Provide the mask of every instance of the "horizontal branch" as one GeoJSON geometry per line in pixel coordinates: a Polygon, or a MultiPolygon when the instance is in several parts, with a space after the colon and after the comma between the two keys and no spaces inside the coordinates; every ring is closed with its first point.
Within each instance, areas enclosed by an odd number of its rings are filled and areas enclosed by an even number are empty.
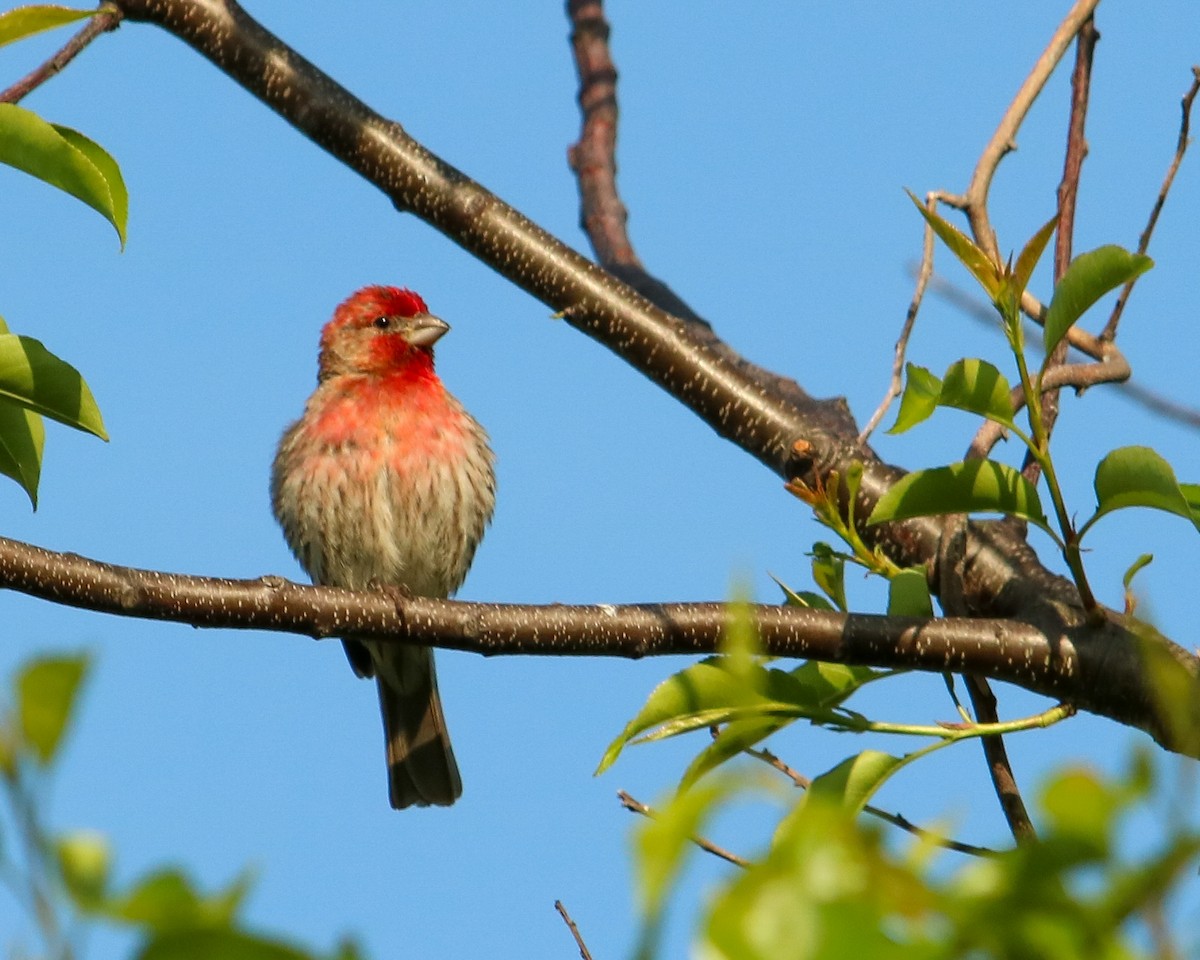
{"type": "MultiPolygon", "coordinates": [[[[717,652],[729,616],[726,603],[700,603],[568,606],[462,602],[302,585],[277,577],[240,580],[169,574],[114,565],[0,538],[0,586],[58,603],[118,615],[185,623],[200,627],[271,630],[324,638],[346,635],[470,652],[485,655],[602,656],[630,658],[717,652]]],[[[772,656],[935,672],[980,672],[1128,724],[1139,725],[1164,742],[1153,710],[1126,698],[1138,696],[1135,650],[1124,663],[1108,655],[1112,646],[1095,642],[1100,631],[1084,626],[1053,637],[1022,621],[963,618],[930,619],[861,615],[760,604],[752,608],[764,650],[772,656]]]]}

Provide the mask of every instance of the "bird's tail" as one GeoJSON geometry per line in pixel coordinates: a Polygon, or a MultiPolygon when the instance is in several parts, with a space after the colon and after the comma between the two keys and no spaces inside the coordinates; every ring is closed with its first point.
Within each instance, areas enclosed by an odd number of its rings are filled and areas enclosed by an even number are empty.
{"type": "Polygon", "coordinates": [[[445,722],[438,691],[432,649],[419,647],[392,647],[387,652],[387,666],[376,664],[377,683],[386,739],[391,806],[397,810],[411,806],[450,805],[461,795],[462,785],[445,722]]]}

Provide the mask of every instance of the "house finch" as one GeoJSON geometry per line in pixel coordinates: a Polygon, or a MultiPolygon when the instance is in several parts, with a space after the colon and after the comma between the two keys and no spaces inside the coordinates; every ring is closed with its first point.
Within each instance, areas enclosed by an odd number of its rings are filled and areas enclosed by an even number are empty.
{"type": "MultiPolygon", "coordinates": [[[[445,598],[461,585],[494,507],[494,459],[484,430],[448,391],[434,371],[432,346],[450,327],[430,314],[422,298],[405,288],[374,286],[359,290],[338,307],[321,334],[318,383],[301,417],[282,437],[272,470],[272,506],[292,551],[315,583],[357,589],[398,588],[412,595],[445,598]]],[[[399,810],[411,805],[451,805],[462,792],[439,698],[432,649],[346,638],[343,642],[352,667],[359,676],[376,678],[386,738],[391,806],[399,810]]]]}

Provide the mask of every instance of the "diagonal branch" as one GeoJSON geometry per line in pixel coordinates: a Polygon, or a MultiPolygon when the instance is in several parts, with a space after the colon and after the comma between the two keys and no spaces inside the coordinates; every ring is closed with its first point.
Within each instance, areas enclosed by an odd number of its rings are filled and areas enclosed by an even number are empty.
{"type": "MultiPolygon", "coordinates": [[[[1181,120],[1176,149],[1153,206],[1146,226],[1139,238],[1137,253],[1146,254],[1158,220],[1190,142],[1189,132],[1192,106],[1200,90],[1200,66],[1192,66],[1192,83],[1181,100],[1181,120]]],[[[1123,288],[1099,339],[1105,343],[1115,339],[1117,328],[1129,297],[1138,278],[1130,278],[1123,288]]]]}
{"type": "Polygon", "coordinates": [[[17,103],[39,86],[58,74],[95,39],[102,33],[114,30],[120,25],[122,14],[118,9],[110,4],[102,4],[98,12],[58,51],[23,78],[0,93],[0,103],[17,103]]]}

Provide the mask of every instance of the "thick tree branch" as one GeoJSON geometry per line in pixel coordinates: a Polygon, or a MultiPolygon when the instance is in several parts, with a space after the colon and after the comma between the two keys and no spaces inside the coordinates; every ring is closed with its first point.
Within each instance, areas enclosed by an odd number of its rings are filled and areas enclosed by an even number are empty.
{"type": "MultiPolygon", "coordinates": [[[[272,630],[325,638],[351,633],[361,637],[490,655],[603,656],[634,658],[675,654],[708,654],[718,651],[727,622],[727,605],[718,603],[573,606],[473,603],[415,597],[399,601],[389,594],[300,585],[277,577],[237,580],[170,574],[112,565],[0,538],[0,586],[59,603],[122,616],[173,621],[204,627],[272,630]]],[[[846,614],[765,604],[754,609],[764,651],[773,656],[939,672],[967,670],[982,673],[1146,730],[1167,746],[1175,747],[1147,698],[1137,647],[1116,642],[1125,634],[1116,623],[1097,629],[1080,624],[1058,635],[1021,621],[960,618],[921,619],[846,614]]],[[[1180,650],[1181,670],[1192,666],[1180,650]]]]}

